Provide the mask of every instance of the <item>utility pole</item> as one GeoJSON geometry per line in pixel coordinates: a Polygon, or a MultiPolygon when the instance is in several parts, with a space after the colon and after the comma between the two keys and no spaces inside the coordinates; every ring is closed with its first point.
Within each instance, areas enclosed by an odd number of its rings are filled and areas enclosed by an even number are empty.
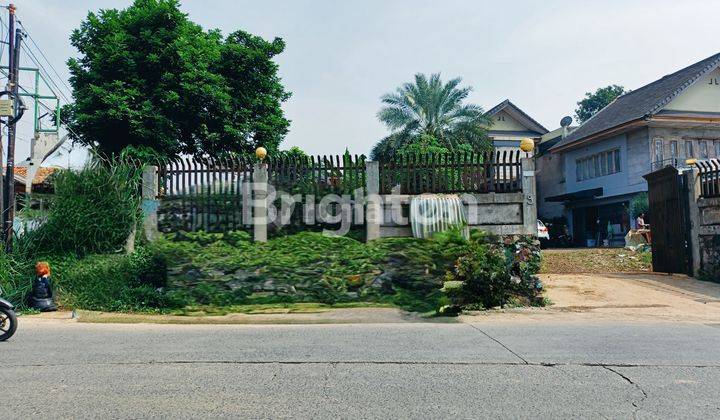
{"type": "MultiPolygon", "coordinates": [[[[3,196],[3,200],[5,207],[3,214],[3,222],[5,246],[6,253],[12,251],[14,211],[15,207],[14,174],[14,163],[16,128],[17,119],[13,116],[8,118],[7,168],[4,181],[3,196]]],[[[15,28],[15,6],[11,3],[8,8],[9,14],[9,66],[8,89],[11,93],[12,100],[18,102],[18,95],[19,53],[22,37],[22,31],[15,28]]]]}

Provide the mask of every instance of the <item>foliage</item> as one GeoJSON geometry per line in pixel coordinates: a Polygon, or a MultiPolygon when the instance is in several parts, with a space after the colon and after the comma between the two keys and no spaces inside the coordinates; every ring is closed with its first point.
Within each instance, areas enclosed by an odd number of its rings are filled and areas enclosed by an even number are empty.
{"type": "Polygon", "coordinates": [[[535,275],[540,269],[540,254],[538,241],[528,237],[521,237],[503,240],[474,229],[464,249],[457,258],[453,270],[446,274],[443,291],[450,299],[451,312],[456,312],[462,309],[484,309],[507,305],[511,300],[517,302],[523,300],[532,305],[542,305],[543,300],[539,293],[543,286],[535,275]]]}
{"type": "Polygon", "coordinates": [[[112,252],[122,249],[132,229],[140,220],[140,191],[141,170],[131,165],[120,163],[111,164],[96,159],[79,171],[71,170],[62,170],[54,174],[53,180],[55,196],[45,221],[36,229],[26,234],[22,245],[38,255],[48,254],[61,255],[68,253],[79,255],[112,252]]]}
{"type": "Polygon", "coordinates": [[[432,74],[429,78],[423,74],[416,74],[414,83],[405,83],[394,92],[383,95],[381,100],[385,106],[378,113],[378,117],[392,133],[375,145],[371,153],[372,159],[377,160],[390,158],[397,152],[436,152],[457,151],[461,146],[478,151],[490,149],[490,141],[487,135],[487,129],[491,123],[480,106],[463,103],[471,91],[470,87],[459,88],[461,78],[455,78],[443,84],[439,74],[432,74]]]}
{"type": "Polygon", "coordinates": [[[646,192],[641,192],[634,197],[630,202],[629,209],[629,213],[632,218],[637,218],[641,214],[648,214],[649,210],[649,205],[648,196],[646,192]]]}
{"type": "Polygon", "coordinates": [[[284,50],[286,44],[279,37],[269,42],[241,30],[224,37],[218,30],[205,31],[180,10],[178,0],[137,0],[124,10],[104,9],[96,13],[91,12],[71,36],[71,42],[81,55],[68,61],[75,103],[63,109],[63,118],[70,125],[73,139],[107,154],[117,154],[127,146],[149,147],[166,156],[175,156],[181,153],[218,155],[227,152],[252,153],[257,145],[263,145],[271,153],[275,152],[288,130],[289,121],[284,118],[280,103],[290,98],[280,82],[273,58],[284,50]]]}
{"type": "Polygon", "coordinates": [[[613,101],[618,97],[628,92],[624,88],[623,86],[615,85],[610,85],[605,87],[599,88],[593,93],[589,92],[585,92],[585,97],[577,103],[578,107],[575,111],[576,118],[582,124],[613,101]]]}
{"type": "Polygon", "coordinates": [[[170,301],[158,288],[163,286],[166,279],[164,257],[142,247],[130,254],[94,255],[79,259],[75,257],[66,257],[50,262],[53,269],[53,281],[60,304],[65,307],[107,311],[125,311],[144,310],[174,306],[174,302],[170,301]]]}

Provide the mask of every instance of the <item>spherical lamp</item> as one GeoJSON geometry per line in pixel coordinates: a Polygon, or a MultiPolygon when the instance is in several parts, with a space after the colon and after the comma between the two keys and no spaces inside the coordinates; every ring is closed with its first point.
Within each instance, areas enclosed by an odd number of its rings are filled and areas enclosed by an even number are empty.
{"type": "Polygon", "coordinates": [[[255,152],[255,154],[260,161],[264,160],[264,159],[267,155],[267,150],[263,147],[258,147],[255,152]]]}
{"type": "Polygon", "coordinates": [[[523,138],[520,143],[520,149],[525,152],[527,153],[531,152],[534,148],[535,144],[533,140],[529,138],[523,138]]]}

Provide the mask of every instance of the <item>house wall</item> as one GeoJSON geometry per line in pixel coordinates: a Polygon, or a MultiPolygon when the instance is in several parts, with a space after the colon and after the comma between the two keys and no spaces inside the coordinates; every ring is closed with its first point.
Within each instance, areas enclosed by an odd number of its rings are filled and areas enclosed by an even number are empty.
{"type": "Polygon", "coordinates": [[[704,141],[707,147],[708,155],[709,158],[720,158],[720,127],[707,125],[684,126],[684,127],[660,125],[651,125],[650,129],[650,140],[651,160],[656,161],[655,149],[656,145],[655,140],[660,140],[662,145],[661,153],[663,160],[668,160],[672,158],[676,158],[681,162],[689,158],[704,158],[701,154],[700,142],[704,141]],[[686,142],[692,143],[693,154],[689,156],[686,152],[686,142]],[[671,152],[671,145],[673,141],[677,143],[677,156],[673,156],[671,152]]]}
{"type": "Polygon", "coordinates": [[[564,207],[562,203],[558,202],[549,202],[545,201],[547,197],[562,195],[565,191],[565,183],[563,158],[562,154],[546,153],[536,157],[536,171],[538,202],[538,212],[540,220],[548,220],[553,218],[562,217],[564,214],[564,207]]]}
{"type": "Polygon", "coordinates": [[[641,191],[647,191],[647,183],[641,176],[650,172],[649,145],[647,128],[633,132],[621,134],[587,146],[565,152],[565,192],[570,193],[593,188],[603,187],[603,197],[615,196],[629,194],[641,191]],[[620,172],[590,179],[578,181],[576,175],[577,160],[589,156],[613,149],[620,149],[620,172]]]}
{"type": "Polygon", "coordinates": [[[504,111],[501,111],[493,116],[493,123],[491,129],[501,131],[524,131],[528,129],[521,124],[504,111]]]}
{"type": "Polygon", "coordinates": [[[681,95],[669,103],[664,109],[680,111],[709,112],[720,113],[720,68],[717,68],[691,86],[681,95]]]}

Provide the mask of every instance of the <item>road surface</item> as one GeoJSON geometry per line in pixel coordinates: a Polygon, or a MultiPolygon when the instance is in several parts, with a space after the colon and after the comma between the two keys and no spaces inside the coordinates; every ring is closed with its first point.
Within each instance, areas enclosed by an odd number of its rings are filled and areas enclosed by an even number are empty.
{"type": "Polygon", "coordinates": [[[720,417],[720,323],[662,323],[605,321],[557,322],[531,320],[508,322],[481,319],[474,323],[414,323],[323,325],[125,325],[23,320],[16,338],[0,345],[2,359],[0,405],[4,418],[268,418],[289,417],[312,418],[445,418],[456,417],[549,418],[580,417],[643,418],[666,417],[714,418],[720,417]]]}

